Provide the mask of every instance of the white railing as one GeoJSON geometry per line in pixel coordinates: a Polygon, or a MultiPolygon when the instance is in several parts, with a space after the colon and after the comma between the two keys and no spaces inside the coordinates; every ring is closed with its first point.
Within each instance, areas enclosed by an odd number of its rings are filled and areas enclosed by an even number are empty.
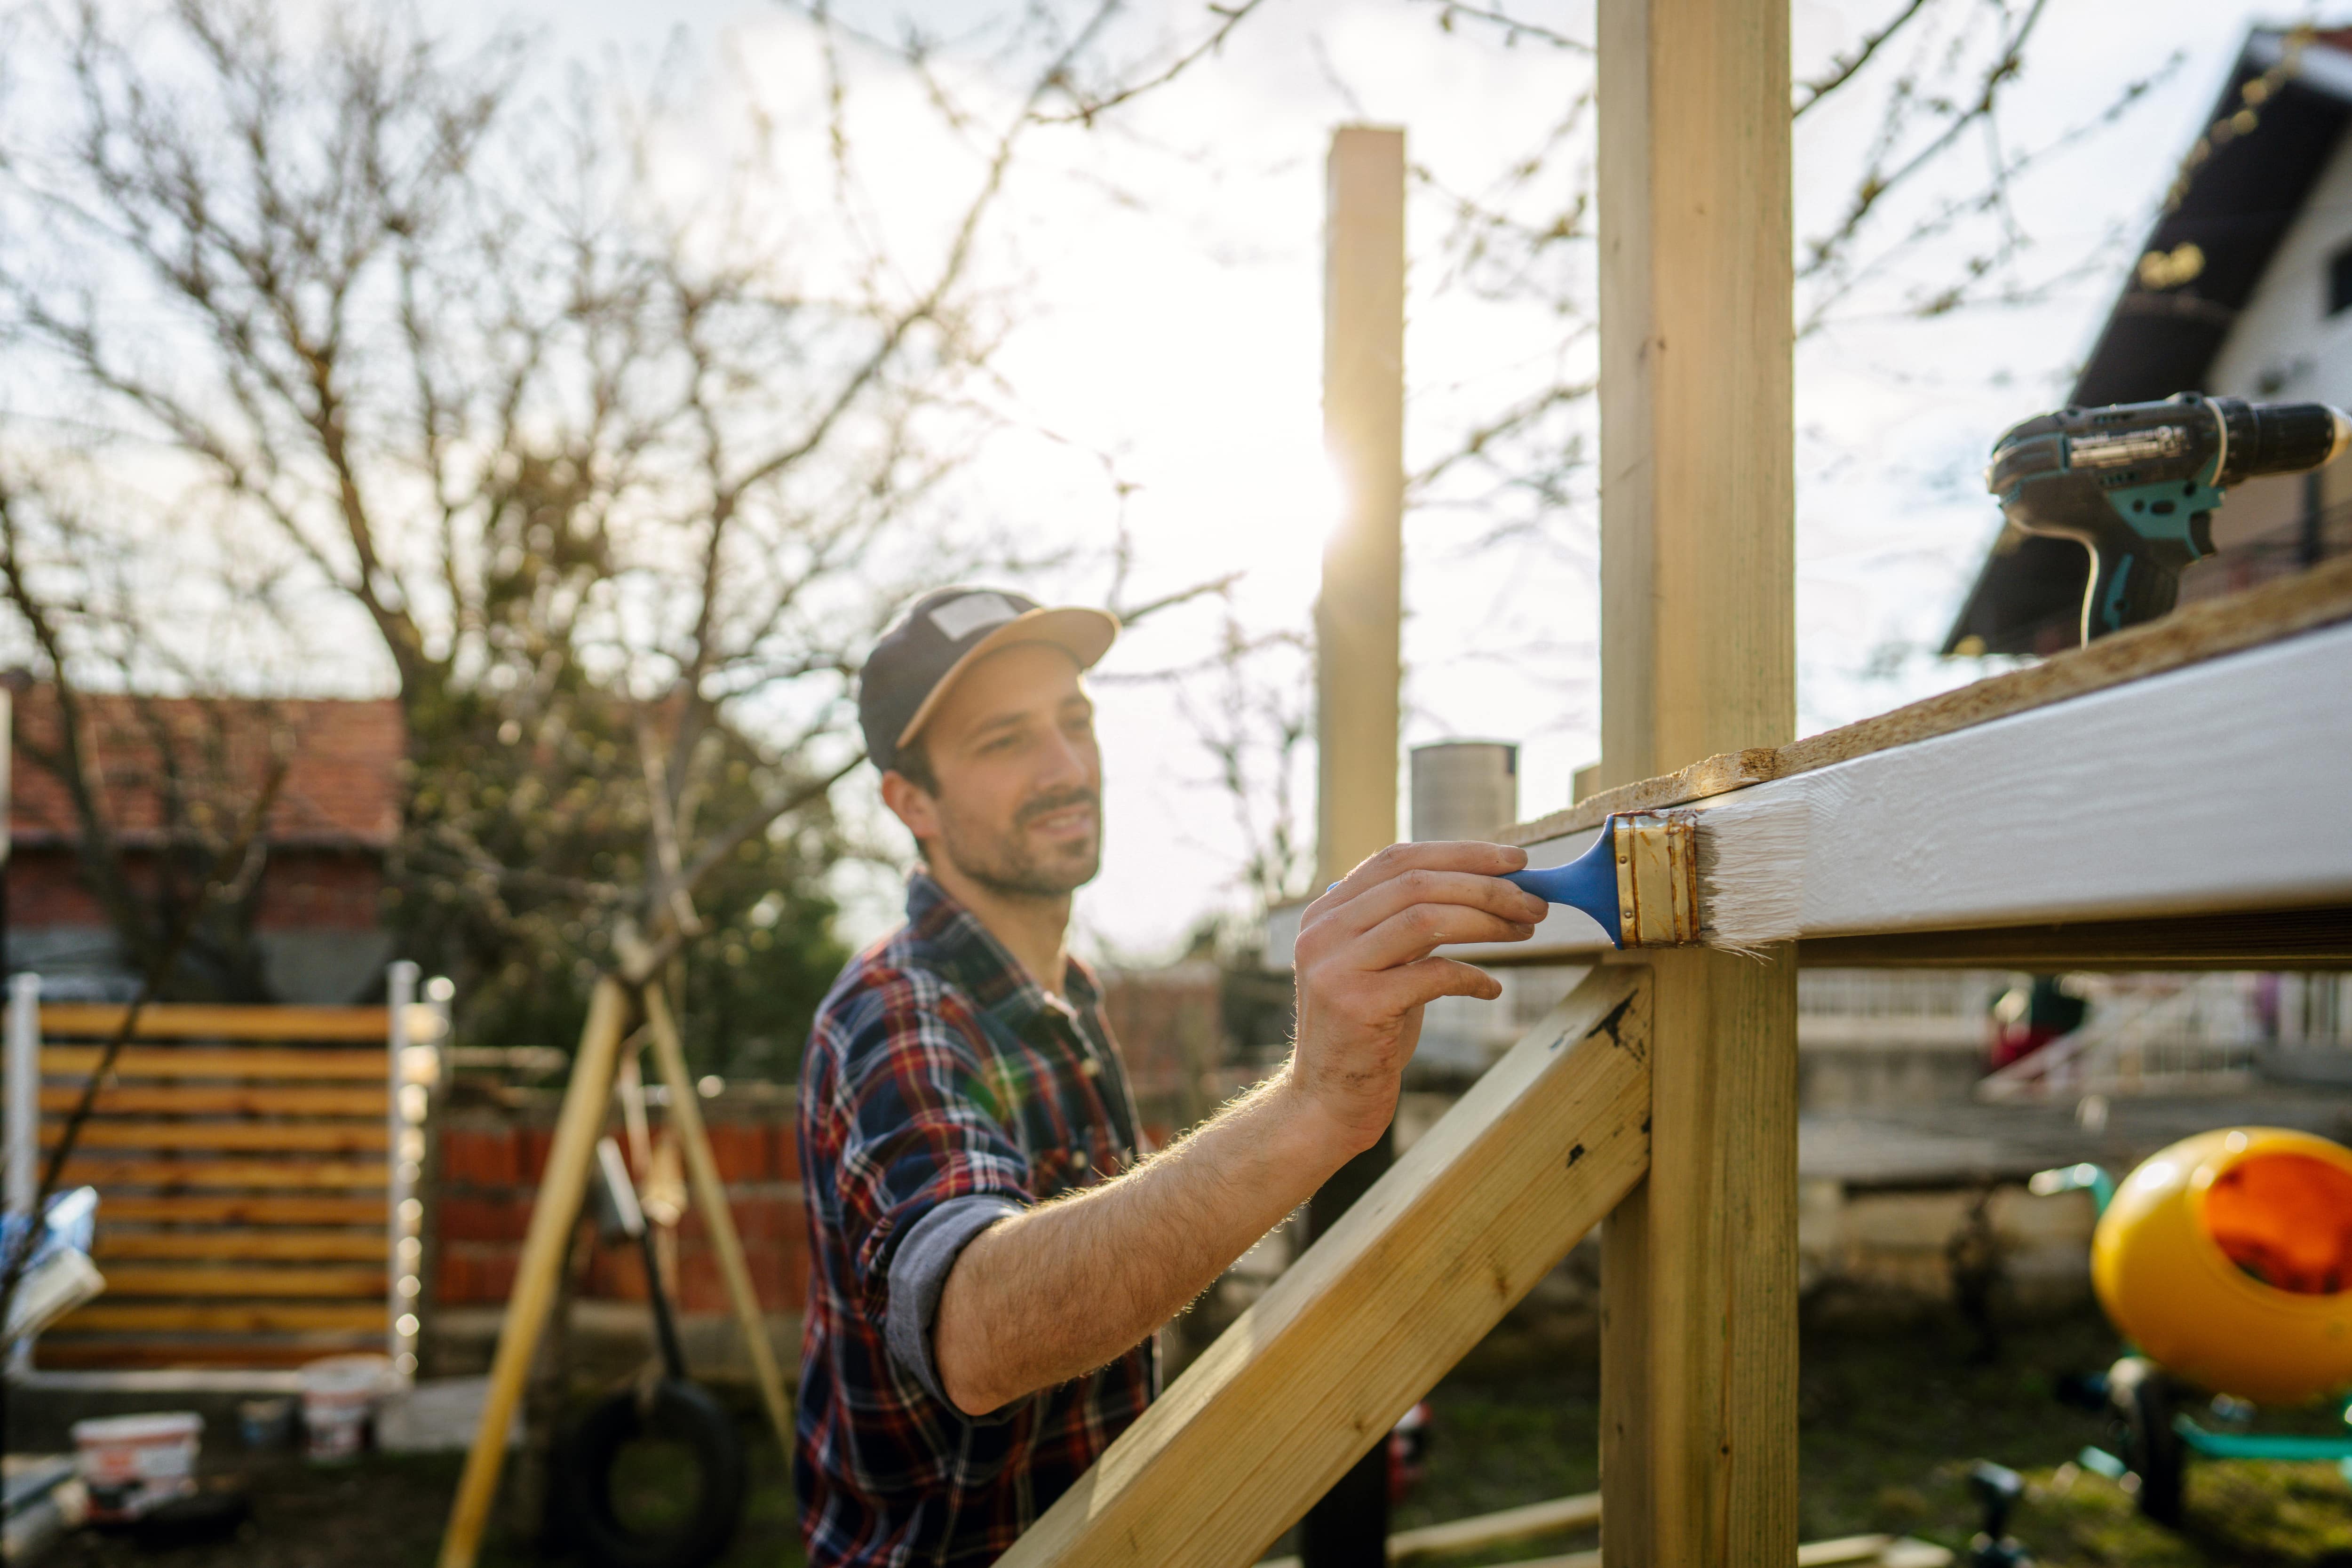
{"type": "Polygon", "coordinates": [[[2273,1054],[2352,1058],[2352,1043],[2342,1038],[2344,977],[2336,974],[2272,975],[2225,973],[2183,975],[2080,976],[2075,982],[2092,1006],[2084,1027],[1988,1077],[1978,1088],[1978,1099],[1989,1101],[2048,1101],[2097,1095],[2115,1097],[2242,1093],[2256,1086],[2273,1054]]]}

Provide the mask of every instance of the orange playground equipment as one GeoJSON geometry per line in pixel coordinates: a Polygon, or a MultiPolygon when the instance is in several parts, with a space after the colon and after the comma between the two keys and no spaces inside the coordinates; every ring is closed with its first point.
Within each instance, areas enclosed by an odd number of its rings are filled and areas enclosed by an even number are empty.
{"type": "Polygon", "coordinates": [[[2121,1454],[2086,1448],[2082,1462],[2109,1474],[2137,1476],[2141,1510],[2166,1523],[2179,1523],[2182,1467],[2189,1454],[2213,1458],[2335,1459],[2352,1475],[2352,1436],[2295,1436],[2209,1429],[2174,1407],[2182,1384],[2210,1394],[2217,1421],[2243,1427],[2258,1404],[2292,1405],[2352,1389],[2352,1151],[2313,1133],[2245,1126],[2203,1132],[2160,1150],[2117,1184],[2094,1164],[2042,1172],[2032,1180],[2035,1193],[2090,1189],[2102,1209],[2091,1248],[2094,1287],[2109,1319],[2136,1350],[2082,1391],[2113,1415],[2121,1454]]]}

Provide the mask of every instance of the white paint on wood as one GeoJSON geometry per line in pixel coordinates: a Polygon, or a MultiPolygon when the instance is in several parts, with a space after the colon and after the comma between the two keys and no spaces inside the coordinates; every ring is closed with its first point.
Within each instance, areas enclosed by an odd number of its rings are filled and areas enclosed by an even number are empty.
{"type": "MultiPolygon", "coordinates": [[[[1809,825],[1802,837],[1801,934],[1811,937],[2305,907],[2352,900],[2352,625],[2340,626],[1696,804],[1703,816],[1736,805],[1741,814],[1801,801],[1809,825]]],[[[1549,959],[1605,946],[1597,926],[1574,910],[1555,910],[1529,944],[1484,944],[1448,951],[1471,961],[1549,959]]],[[[1582,833],[1530,847],[1532,864],[1560,864],[1580,853],[1594,835],[1582,833]]]]}

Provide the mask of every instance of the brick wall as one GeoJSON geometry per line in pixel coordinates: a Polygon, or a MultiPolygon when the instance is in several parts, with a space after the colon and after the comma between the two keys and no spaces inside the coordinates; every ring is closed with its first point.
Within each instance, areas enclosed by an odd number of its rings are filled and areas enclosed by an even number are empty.
{"type": "Polygon", "coordinates": [[[1233,1055],[1222,1019],[1222,973],[1213,962],[1192,960],[1153,970],[1111,970],[1102,974],[1104,1013],[1126,1065],[1148,1139],[1160,1146],[1209,1113],[1229,1090],[1224,1065],[1233,1055]]]}
{"type": "MultiPolygon", "coordinates": [[[[383,877],[381,855],[373,849],[273,848],[263,874],[255,927],[262,931],[372,931],[379,925],[383,877]]],[[[16,848],[5,871],[11,928],[21,931],[106,927],[104,911],[83,882],[78,856],[70,846],[41,845],[16,848]]],[[[125,874],[135,888],[152,888],[154,870],[148,852],[132,849],[124,856],[125,874]]]]}
{"type": "MultiPolygon", "coordinates": [[[[501,1304],[511,1289],[531,1205],[552,1142],[553,1113],[470,1107],[443,1114],[437,1131],[437,1170],[431,1213],[436,1243],[432,1300],[438,1307],[501,1304]]],[[[772,1091],[751,1104],[730,1105],[726,1098],[705,1103],[711,1142],[751,1278],[765,1311],[797,1314],[803,1310],[807,1280],[807,1247],[789,1097],[777,1100],[772,1091]]],[[[685,1313],[723,1313],[730,1308],[700,1209],[691,1204],[678,1229],[678,1309],[685,1313]]],[[[587,1300],[641,1301],[647,1298],[641,1257],[635,1243],[591,1244],[583,1230],[579,1295],[587,1300]]]]}

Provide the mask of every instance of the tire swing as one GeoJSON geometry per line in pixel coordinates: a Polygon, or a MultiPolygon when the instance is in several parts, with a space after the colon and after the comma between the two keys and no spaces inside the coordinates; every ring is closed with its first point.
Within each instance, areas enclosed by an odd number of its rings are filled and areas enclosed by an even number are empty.
{"type": "Polygon", "coordinates": [[[562,1526],[584,1561],[597,1568],[707,1568],[724,1553],[738,1529],[747,1488],[744,1447],[732,1417],[710,1394],[688,1379],[671,1309],[662,1289],[650,1237],[617,1144],[608,1136],[598,1146],[600,1206],[609,1230],[636,1239],[641,1245],[661,1357],[661,1375],[614,1392],[597,1402],[574,1426],[562,1450],[556,1482],[562,1526]],[[628,1473],[639,1450],[655,1445],[682,1458],[692,1477],[691,1496],[677,1506],[678,1477],[671,1466],[641,1479],[628,1473]],[[660,1495],[665,1505],[659,1518],[645,1519],[625,1502],[642,1494],[660,1495]]]}

